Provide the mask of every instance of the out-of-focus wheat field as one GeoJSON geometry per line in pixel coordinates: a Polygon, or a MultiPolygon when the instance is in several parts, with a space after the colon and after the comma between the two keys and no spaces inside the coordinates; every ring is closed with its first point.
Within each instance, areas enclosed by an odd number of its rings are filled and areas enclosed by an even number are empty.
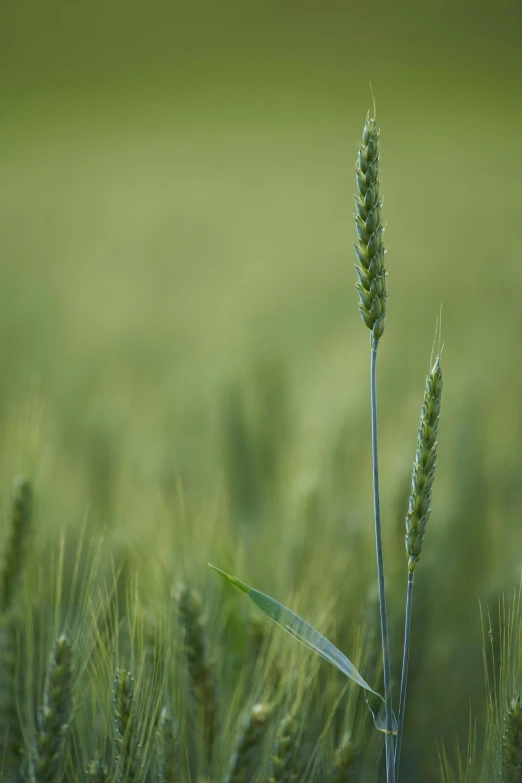
{"type": "Polygon", "coordinates": [[[109,530],[115,545],[129,548],[138,568],[173,562],[211,597],[217,581],[205,566],[209,559],[284,601],[296,596],[312,622],[335,603],[330,620],[338,628],[371,600],[375,588],[369,406],[369,335],[357,312],[353,248],[354,163],[364,119],[375,94],[381,137],[389,296],[387,327],[379,352],[379,398],[382,499],[394,680],[398,689],[406,566],[403,529],[420,408],[437,316],[442,305],[444,389],[437,474],[429,529],[416,580],[409,708],[404,749],[405,780],[437,780],[437,742],[466,742],[471,707],[480,728],[484,692],[479,604],[495,606],[499,592],[518,585],[522,563],[522,198],[521,9],[516,2],[442,3],[262,2],[41,3],[5,1],[0,8],[1,143],[0,148],[0,503],[6,509],[12,475],[23,472],[36,483],[42,539],[81,527],[109,530]]]}

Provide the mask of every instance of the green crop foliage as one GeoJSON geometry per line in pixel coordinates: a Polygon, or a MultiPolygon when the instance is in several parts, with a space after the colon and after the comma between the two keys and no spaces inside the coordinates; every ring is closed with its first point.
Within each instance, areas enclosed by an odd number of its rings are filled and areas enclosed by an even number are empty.
{"type": "MultiPolygon", "coordinates": [[[[0,147],[0,352],[3,371],[0,392],[0,779],[8,783],[62,777],[66,783],[206,783],[228,779],[255,704],[268,708],[259,741],[246,747],[252,783],[295,777],[304,783],[338,780],[383,781],[384,743],[354,672],[381,698],[385,691],[374,534],[367,338],[378,338],[380,508],[393,714],[403,728],[399,775],[402,783],[490,783],[518,776],[517,700],[521,695],[519,586],[522,545],[521,365],[516,350],[522,336],[520,197],[522,114],[517,100],[521,60],[519,8],[505,0],[451,9],[377,0],[369,18],[351,3],[217,3],[140,5],[117,0],[102,7],[8,3],[1,14],[2,140],[0,147]],[[239,577],[305,622],[341,670],[298,643],[206,566],[208,561],[239,577]],[[444,385],[439,431],[436,405],[418,430],[435,320],[442,303],[444,385]],[[406,579],[414,565],[406,710],[400,711],[406,579]],[[115,711],[114,688],[123,671],[132,683],[132,704],[124,727],[115,711]],[[62,633],[70,645],[70,667],[50,664],[62,633]],[[492,292],[493,265],[509,280],[500,297],[492,292]],[[378,103],[364,131],[371,81],[378,103]],[[492,217],[502,159],[506,159],[501,198],[492,217]],[[178,585],[195,599],[180,611],[178,585]]],[[[388,728],[382,708],[372,703],[381,728],[388,728]]]]}

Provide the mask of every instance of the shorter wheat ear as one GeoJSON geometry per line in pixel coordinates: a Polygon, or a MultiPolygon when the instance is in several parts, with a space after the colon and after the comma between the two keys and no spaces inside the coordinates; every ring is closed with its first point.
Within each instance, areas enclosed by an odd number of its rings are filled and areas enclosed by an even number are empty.
{"type": "Polygon", "coordinates": [[[278,728],[271,763],[271,773],[269,777],[269,783],[290,783],[298,780],[298,768],[299,764],[298,751],[298,728],[296,719],[292,714],[284,716],[281,721],[278,728]]]}
{"type": "Polygon", "coordinates": [[[48,666],[44,694],[44,703],[38,715],[38,728],[34,766],[35,783],[60,783],[64,775],[66,760],[67,742],[70,731],[70,724],[72,712],[72,684],[71,645],[66,635],[62,634],[57,640],[51,653],[48,666]]]}
{"type": "Polygon", "coordinates": [[[427,378],[423,405],[421,411],[421,419],[418,431],[416,456],[413,468],[411,492],[406,520],[406,536],[405,540],[409,571],[413,573],[421,555],[425,533],[431,510],[431,503],[436,463],[437,449],[437,440],[443,383],[440,356],[437,357],[431,371],[427,378]]]}
{"type": "Polygon", "coordinates": [[[261,749],[265,738],[270,711],[270,707],[265,703],[257,703],[253,707],[238,736],[229,774],[226,779],[228,783],[251,783],[254,774],[259,768],[259,759],[261,755],[261,749]]]}
{"type": "Polygon", "coordinates": [[[103,762],[99,756],[96,756],[88,765],[86,771],[87,780],[91,783],[109,783],[109,773],[107,765],[103,762]]]}
{"type": "Polygon", "coordinates": [[[18,680],[20,619],[11,612],[0,615],[0,770],[6,783],[13,783],[18,780],[24,752],[24,740],[20,721],[17,688],[18,680]]]}
{"type": "Polygon", "coordinates": [[[347,783],[352,781],[355,783],[357,753],[355,744],[349,732],[345,732],[338,747],[335,751],[333,769],[331,775],[331,783],[347,783]]]}
{"type": "Polygon", "coordinates": [[[26,543],[30,526],[33,502],[31,486],[25,479],[18,477],[14,479],[11,500],[11,532],[5,557],[4,566],[1,576],[0,589],[0,613],[7,611],[11,605],[16,587],[23,567],[26,543]]]}
{"type": "Polygon", "coordinates": [[[181,771],[179,749],[179,741],[174,720],[169,714],[167,708],[164,707],[161,711],[158,721],[156,736],[157,755],[158,783],[179,783],[181,780],[181,771]]]}
{"type": "Polygon", "coordinates": [[[217,688],[214,665],[209,659],[206,635],[206,625],[203,613],[201,597],[197,591],[182,583],[177,588],[175,596],[178,608],[178,613],[184,633],[184,646],[192,693],[198,721],[202,731],[204,750],[207,767],[211,767],[214,748],[218,733],[218,721],[217,688]]]}
{"type": "Polygon", "coordinates": [[[139,757],[140,749],[138,735],[134,689],[134,679],[130,673],[124,669],[118,669],[114,680],[113,691],[113,725],[114,739],[117,751],[117,762],[118,779],[127,783],[134,783],[140,779],[141,769],[140,771],[139,757]]]}

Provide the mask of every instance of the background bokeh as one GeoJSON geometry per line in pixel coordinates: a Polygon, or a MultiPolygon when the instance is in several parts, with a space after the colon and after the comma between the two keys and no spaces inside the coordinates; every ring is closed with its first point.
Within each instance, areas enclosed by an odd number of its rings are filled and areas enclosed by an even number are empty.
{"type": "MultiPolygon", "coordinates": [[[[2,118],[0,154],[0,357],[0,499],[6,508],[11,476],[20,471],[33,476],[50,530],[80,524],[107,525],[139,551],[142,537],[153,538],[158,513],[175,520],[180,508],[215,527],[224,516],[237,522],[242,577],[264,589],[303,593],[316,609],[325,595],[337,601],[337,624],[371,594],[374,576],[368,405],[369,336],[358,315],[354,285],[353,220],[354,161],[364,118],[375,93],[382,144],[382,178],[390,290],[388,323],[380,351],[379,391],[383,510],[397,679],[404,590],[403,526],[418,419],[437,315],[442,304],[445,385],[433,514],[416,583],[411,698],[404,760],[411,780],[435,780],[437,742],[466,741],[470,708],[481,718],[483,686],[479,603],[495,605],[497,593],[518,584],[522,562],[522,241],[521,237],[522,113],[522,11],[519,2],[377,2],[367,6],[335,0],[220,2],[5,2],[0,5],[0,75],[2,118]]],[[[186,548],[185,558],[207,589],[206,559],[220,560],[220,551],[208,551],[201,521],[186,548]]]]}

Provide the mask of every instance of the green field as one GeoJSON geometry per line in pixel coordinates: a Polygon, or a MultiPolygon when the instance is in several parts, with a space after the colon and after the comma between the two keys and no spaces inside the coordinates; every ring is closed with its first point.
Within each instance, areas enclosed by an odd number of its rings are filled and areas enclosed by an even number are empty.
{"type": "MultiPolygon", "coordinates": [[[[9,494],[13,475],[25,474],[34,485],[36,508],[22,596],[51,619],[34,657],[42,679],[52,637],[87,607],[69,588],[80,530],[88,541],[104,533],[101,574],[121,567],[149,613],[169,614],[171,585],[181,578],[201,591],[209,613],[208,631],[222,681],[228,750],[232,744],[241,693],[241,655],[248,656],[249,608],[206,567],[210,560],[290,605],[331,635],[350,657],[362,628],[375,635],[375,567],[371,481],[368,333],[357,314],[353,248],[354,160],[373,85],[380,128],[389,292],[387,328],[379,351],[379,398],[382,501],[394,684],[399,685],[405,579],[404,524],[419,415],[437,316],[442,305],[444,390],[432,516],[416,581],[411,671],[402,776],[405,781],[439,781],[437,747],[466,745],[471,712],[483,729],[485,695],[479,602],[496,616],[498,596],[518,586],[522,560],[522,366],[522,242],[521,235],[522,107],[518,98],[521,58],[519,9],[481,5],[470,23],[465,9],[423,15],[401,2],[398,13],[412,12],[404,26],[383,6],[373,28],[366,12],[329,1],[321,14],[314,4],[231,6],[229,11],[157,8],[145,22],[134,5],[121,23],[116,3],[104,19],[57,4],[51,10],[4,8],[2,143],[0,147],[0,351],[4,376],[0,388],[0,473],[1,541],[9,536],[9,494]],[[64,548],[64,586],[61,606],[52,583],[61,540],[64,548]]],[[[315,669],[328,680],[329,702],[304,709],[319,735],[343,683],[287,638],[273,637],[297,672],[315,669]]],[[[334,733],[319,741],[321,759],[327,757],[334,733]]],[[[77,731],[88,733],[84,716],[77,731]]]]}

